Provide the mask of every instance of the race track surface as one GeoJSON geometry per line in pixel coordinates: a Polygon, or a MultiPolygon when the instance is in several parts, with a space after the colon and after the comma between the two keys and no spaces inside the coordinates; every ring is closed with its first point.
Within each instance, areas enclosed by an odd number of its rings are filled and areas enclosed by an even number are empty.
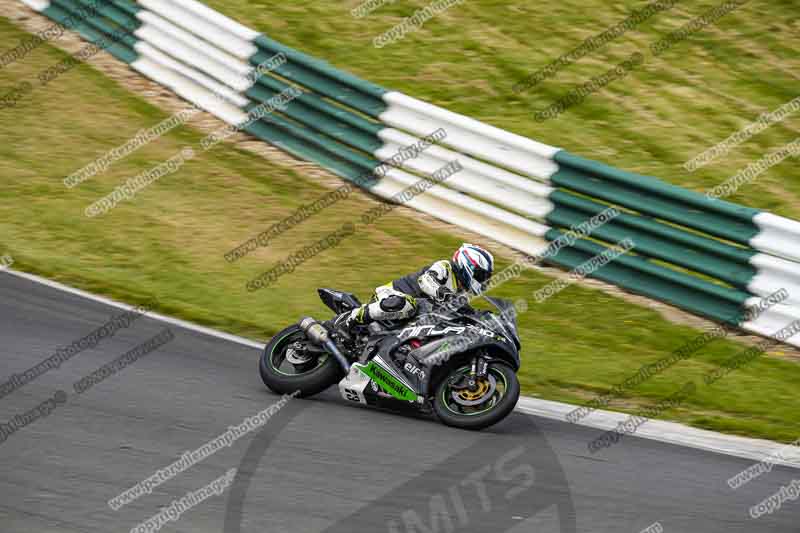
{"type": "MultiPolygon", "coordinates": [[[[639,533],[657,522],[665,533],[800,532],[800,500],[786,503],[777,511],[752,520],[748,509],[800,476],[800,471],[779,467],[734,491],[725,480],[752,465],[751,461],[630,437],[594,455],[586,447],[601,431],[520,414],[485,432],[473,433],[450,429],[428,418],[367,409],[349,405],[332,389],[316,398],[291,400],[265,424],[115,512],[107,501],[280,399],[265,389],[257,373],[258,350],[143,318],[0,399],[0,422],[7,423],[62,391],[67,397],[52,412],[17,429],[0,444],[0,530],[4,533],[126,533],[188,493],[205,486],[234,467],[239,470],[230,487],[163,525],[162,531],[199,533],[214,532],[312,533],[407,532],[609,532],[639,533]],[[175,339],[79,394],[73,384],[166,329],[171,328],[175,339]]],[[[122,311],[0,272],[0,385],[103,325],[122,311]]]]}

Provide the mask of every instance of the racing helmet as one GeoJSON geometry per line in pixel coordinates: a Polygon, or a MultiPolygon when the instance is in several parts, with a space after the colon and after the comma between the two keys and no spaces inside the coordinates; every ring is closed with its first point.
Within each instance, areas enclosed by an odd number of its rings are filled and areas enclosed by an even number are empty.
{"type": "Polygon", "coordinates": [[[491,253],[479,246],[471,244],[465,243],[455,252],[452,260],[453,268],[460,286],[476,295],[480,295],[484,290],[485,285],[490,279],[493,273],[494,267],[494,259],[491,253]]]}

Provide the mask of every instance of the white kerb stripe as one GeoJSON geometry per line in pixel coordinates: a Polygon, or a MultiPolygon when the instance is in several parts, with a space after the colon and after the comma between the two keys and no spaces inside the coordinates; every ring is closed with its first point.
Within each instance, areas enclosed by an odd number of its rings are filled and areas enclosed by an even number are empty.
{"type": "MultiPolygon", "coordinates": [[[[488,180],[504,184],[529,193],[535,196],[546,198],[554,190],[552,187],[486,163],[443,147],[438,145],[432,145],[422,152],[421,156],[428,156],[444,163],[458,159],[463,167],[483,176],[488,180]]],[[[386,143],[391,144],[399,148],[414,145],[420,142],[421,138],[412,136],[393,128],[385,128],[378,133],[378,137],[386,143]]],[[[378,158],[382,160],[390,158],[394,153],[378,158]]],[[[386,153],[382,147],[379,152],[386,153]]]]}
{"type": "Polygon", "coordinates": [[[164,33],[180,41],[228,68],[235,72],[240,76],[248,77],[255,69],[248,63],[228,53],[182,29],[172,23],[150,11],[142,10],[137,13],[137,17],[144,23],[156,27],[164,33]]]}
{"type": "Polygon", "coordinates": [[[252,85],[251,81],[239,75],[233,70],[227,66],[217,62],[193,48],[172,37],[155,26],[148,24],[144,24],[134,32],[137,37],[176,59],[212,77],[239,92],[247,91],[252,85]]]}
{"type": "Polygon", "coordinates": [[[150,59],[183,75],[224,99],[242,109],[250,103],[250,100],[235,91],[198,71],[193,69],[165,54],[148,43],[143,41],[139,41],[134,45],[134,49],[142,56],[150,59]]]}
{"type": "Polygon", "coordinates": [[[384,98],[390,106],[378,118],[385,124],[421,136],[427,135],[440,128],[446,130],[447,138],[441,143],[459,151],[507,168],[526,176],[548,183],[551,176],[557,172],[559,167],[551,158],[551,153],[558,150],[552,147],[548,150],[537,147],[535,142],[486,125],[463,116],[448,112],[444,114],[429,112],[433,109],[445,111],[417,100],[410,99],[419,105],[408,106],[407,97],[400,98],[394,97],[400,93],[388,93],[384,98]],[[522,147],[509,141],[510,137],[526,140],[528,144],[522,147]],[[489,133],[496,134],[493,138],[489,133]]]}
{"type": "Polygon", "coordinates": [[[251,41],[243,39],[213,23],[197,15],[187,11],[172,0],[139,0],[139,4],[199,37],[245,61],[254,55],[258,49],[251,41]]]}
{"type": "MultiPolygon", "coordinates": [[[[769,337],[789,326],[794,322],[800,320],[800,309],[794,306],[781,303],[774,305],[759,313],[754,320],[744,322],[739,326],[744,330],[756,333],[765,337],[769,337]]],[[[762,298],[754,297],[746,301],[746,306],[756,309],[762,301],[762,298]]],[[[800,333],[793,335],[793,336],[784,342],[791,345],[800,347],[800,333]]]]}
{"type": "Polygon", "coordinates": [[[466,116],[458,114],[398,92],[389,92],[384,95],[384,100],[388,103],[408,108],[443,122],[457,125],[463,129],[494,139],[506,145],[513,146],[543,158],[552,159],[560,149],[509,132],[486,124],[466,116]]]}
{"type": "Polygon", "coordinates": [[[195,14],[246,41],[253,41],[261,34],[212,9],[201,3],[194,0],[172,0],[173,3],[195,14]]]}
{"type": "Polygon", "coordinates": [[[132,63],[131,67],[154,81],[171,89],[177,94],[200,108],[209,112],[231,125],[239,125],[248,121],[248,115],[237,107],[223,100],[210,91],[185,76],[162,65],[147,57],[141,57],[132,63]]]}
{"type": "Polygon", "coordinates": [[[750,264],[757,268],[757,273],[747,286],[749,291],[760,296],[766,296],[784,288],[789,294],[787,301],[800,309],[800,264],[788,260],[765,254],[757,254],[750,259],[750,264]]]}
{"type": "MultiPolygon", "coordinates": [[[[532,256],[543,254],[549,245],[545,240],[508,225],[486,217],[431,194],[427,191],[407,201],[403,205],[421,212],[428,214],[445,222],[464,228],[532,256]]],[[[386,199],[390,199],[407,187],[406,183],[400,183],[388,176],[370,189],[371,193],[386,199]]]]}
{"type": "Polygon", "coordinates": [[[796,261],[800,261],[800,222],[764,212],[754,216],[753,221],[760,230],[759,234],[752,238],[749,243],[754,249],[796,261]]]}
{"type": "MultiPolygon", "coordinates": [[[[472,212],[486,218],[511,226],[536,237],[543,237],[550,228],[515,214],[493,206],[464,194],[439,185],[435,185],[425,191],[429,195],[472,212]]],[[[420,178],[401,170],[392,168],[386,176],[408,188],[420,183],[420,178]]]]}
{"type": "Polygon", "coordinates": [[[22,0],[23,3],[29,7],[39,12],[43,11],[49,7],[50,7],[51,3],[49,0],[22,0]]]}
{"type": "MultiPolygon", "coordinates": [[[[541,221],[554,209],[554,205],[546,197],[536,196],[528,192],[492,180],[468,167],[465,161],[469,156],[455,154],[447,159],[437,159],[430,153],[422,153],[418,157],[401,162],[400,167],[407,171],[418,173],[425,177],[431,177],[435,172],[456,159],[464,167],[460,171],[443,182],[443,186],[467,193],[474,197],[480,198],[541,221]]],[[[401,146],[393,144],[387,144],[375,153],[377,158],[388,158],[397,153],[401,146]]]]}

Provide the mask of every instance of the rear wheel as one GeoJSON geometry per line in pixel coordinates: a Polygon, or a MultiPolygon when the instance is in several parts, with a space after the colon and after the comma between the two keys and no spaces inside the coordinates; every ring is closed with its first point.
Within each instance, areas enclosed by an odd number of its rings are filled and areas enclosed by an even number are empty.
{"type": "Polygon", "coordinates": [[[293,325],[274,336],[267,345],[260,359],[259,368],[262,380],[269,389],[280,394],[289,394],[297,392],[300,397],[313,396],[341,380],[344,374],[336,359],[329,354],[321,352],[312,345],[298,325],[293,325]]]}
{"type": "Polygon", "coordinates": [[[486,377],[479,380],[474,390],[462,387],[462,384],[469,378],[471,366],[453,367],[450,372],[437,386],[433,403],[434,411],[444,424],[460,428],[475,430],[483,429],[499,422],[512,412],[519,398],[520,386],[515,372],[508,364],[501,362],[492,362],[489,367],[486,377]]]}

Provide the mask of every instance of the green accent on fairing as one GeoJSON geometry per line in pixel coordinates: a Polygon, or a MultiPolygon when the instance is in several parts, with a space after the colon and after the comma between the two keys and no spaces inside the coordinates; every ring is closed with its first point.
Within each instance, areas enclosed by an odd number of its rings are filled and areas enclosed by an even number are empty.
{"type": "MultiPolygon", "coordinates": [[[[283,77],[313,90],[342,104],[348,106],[372,117],[376,118],[387,109],[387,104],[380,98],[366,94],[350,85],[328,76],[315,69],[310,68],[292,60],[292,56],[287,53],[288,62],[274,69],[274,72],[283,77]]],[[[249,59],[252,65],[257,66],[267,61],[276,53],[287,47],[274,47],[274,49],[260,50],[249,59]]]]}
{"type": "Polygon", "coordinates": [[[135,15],[144,9],[142,8],[130,0],[110,0],[120,8],[132,15],[135,15]]]}
{"type": "Polygon", "coordinates": [[[392,375],[384,368],[372,359],[366,366],[359,363],[354,363],[353,366],[369,377],[383,389],[397,399],[405,401],[413,401],[417,400],[417,394],[392,375]]]}
{"type": "MultiPolygon", "coordinates": [[[[296,138],[313,145],[330,153],[345,161],[357,166],[364,171],[372,171],[379,163],[375,158],[365,156],[344,145],[337,142],[326,136],[321,134],[302,124],[292,122],[278,115],[276,111],[261,118],[261,121],[267,122],[284,130],[296,138]]],[[[249,113],[259,105],[252,103],[244,108],[249,113]]]]}
{"type": "Polygon", "coordinates": [[[758,234],[759,230],[751,219],[761,211],[720,200],[711,200],[701,194],[666,183],[656,178],[622,171],[609,166],[560,151],[554,157],[560,168],[551,178],[553,184],[620,205],[639,212],[686,226],[742,244],[747,244],[749,240],[758,234]]]}
{"type": "MultiPolygon", "coordinates": [[[[329,137],[338,142],[347,144],[357,149],[371,154],[384,144],[374,135],[368,134],[343,122],[337,120],[308,106],[297,98],[287,104],[282,112],[288,117],[329,137]]],[[[262,103],[266,103],[279,93],[256,84],[247,91],[246,95],[252,99],[262,103]]]]}
{"type": "MultiPolygon", "coordinates": [[[[321,97],[311,92],[304,92],[304,94],[292,102],[299,101],[311,108],[321,112],[325,113],[338,120],[356,128],[367,134],[376,135],[381,131],[387,127],[381,123],[368,119],[346,108],[336,105],[325,100],[321,97]]],[[[254,86],[259,89],[263,87],[274,92],[279,93],[292,86],[277,78],[267,75],[262,75],[257,78],[259,84],[254,86]]]]}
{"type": "Polygon", "coordinates": [[[328,152],[301,140],[282,129],[270,123],[261,120],[244,127],[244,131],[301,159],[315,163],[348,181],[368,189],[372,187],[377,180],[373,178],[365,178],[368,174],[360,167],[332,155],[328,152]]]}
{"type": "MultiPolygon", "coordinates": [[[[744,320],[744,307],[747,300],[751,295],[743,291],[718,285],[653,263],[641,257],[629,253],[620,256],[589,275],[624,288],[636,293],[669,303],[694,313],[708,317],[720,322],[738,325],[744,320]]],[[[547,262],[572,270],[610,248],[581,238],[571,246],[563,248],[556,254],[547,258],[547,262]]],[[[564,234],[558,230],[549,230],[544,237],[552,242],[564,234]]]]}
{"type": "MultiPolygon", "coordinates": [[[[121,42],[115,42],[108,36],[98,31],[90,25],[82,21],[78,21],[73,28],[76,31],[86,40],[100,47],[118,59],[128,64],[132,63],[138,59],[139,55],[130,47],[121,42]]],[[[71,13],[53,3],[48,7],[40,13],[63,25],[69,17],[75,18],[71,13]]]]}
{"type": "MultiPolygon", "coordinates": [[[[708,275],[742,288],[746,288],[758,271],[747,262],[756,252],[740,248],[682,230],[651,219],[626,213],[622,214],[594,230],[591,237],[611,243],[617,243],[628,237],[634,242],[638,253],[708,275]]],[[[561,191],[557,191],[549,197],[555,201],[554,197],[558,198],[556,207],[545,219],[555,227],[569,228],[580,224],[608,207],[561,191]]]]}

